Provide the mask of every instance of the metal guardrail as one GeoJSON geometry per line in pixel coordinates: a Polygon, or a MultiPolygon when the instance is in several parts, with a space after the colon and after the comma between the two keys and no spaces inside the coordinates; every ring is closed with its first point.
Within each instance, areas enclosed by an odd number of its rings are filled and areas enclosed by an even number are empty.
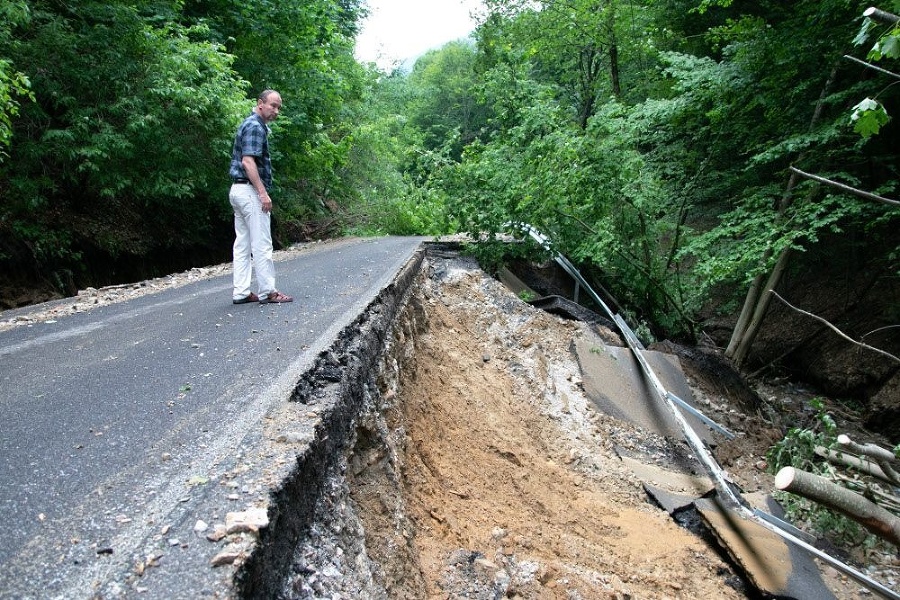
{"type": "MultiPolygon", "coordinates": [[[[611,321],[616,323],[622,335],[642,369],[643,374],[661,401],[666,404],[680,426],[688,443],[711,477],[721,498],[727,501],[741,517],[752,521],[774,533],[786,541],[790,542],[851,577],[869,589],[891,600],[900,600],[900,594],[852,567],[813,546],[798,536],[801,532],[789,524],[752,506],[737,493],[727,479],[724,471],[686,419],[676,404],[677,397],[667,391],[643,355],[646,349],[622,317],[614,313],[592,288],[573,264],[564,256],[553,249],[549,239],[532,226],[524,223],[508,223],[507,225],[525,232],[542,247],[553,255],[554,259],[603,310],[611,321]]],[[[713,421],[704,416],[702,422],[713,421]]],[[[725,429],[717,425],[715,430],[725,429]]],[[[699,411],[693,410],[693,414],[698,415],[699,411]]]]}

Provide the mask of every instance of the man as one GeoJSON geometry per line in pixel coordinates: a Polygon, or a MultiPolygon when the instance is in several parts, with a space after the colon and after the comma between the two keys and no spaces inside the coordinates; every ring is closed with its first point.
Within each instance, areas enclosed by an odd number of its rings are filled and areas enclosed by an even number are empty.
{"type": "Polygon", "coordinates": [[[264,90],[258,97],[256,107],[238,128],[234,142],[230,171],[233,183],[230,190],[229,199],[235,213],[235,239],[233,249],[233,304],[242,304],[257,301],[262,304],[291,302],[293,298],[278,291],[275,286],[271,221],[272,201],[268,192],[272,184],[272,171],[268,145],[269,123],[276,119],[282,106],[281,94],[273,90],[264,90]],[[251,291],[251,268],[255,271],[259,295],[251,291]]]}

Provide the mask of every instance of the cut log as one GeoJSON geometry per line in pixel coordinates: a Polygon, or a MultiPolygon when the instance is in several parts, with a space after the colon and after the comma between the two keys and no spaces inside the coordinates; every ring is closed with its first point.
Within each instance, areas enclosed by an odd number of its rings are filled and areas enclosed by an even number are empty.
{"type": "Polygon", "coordinates": [[[846,435],[842,434],[837,437],[838,444],[856,454],[866,456],[875,461],[882,470],[888,479],[895,485],[900,486],[900,474],[894,469],[894,465],[900,462],[892,451],[881,447],[875,444],[859,444],[853,441],[846,435]]]}
{"type": "Polygon", "coordinates": [[[785,467],[778,472],[775,481],[776,488],[793,493],[814,501],[843,514],[862,525],[869,531],[881,538],[900,547],[900,519],[862,496],[833,483],[826,478],[790,467],[785,467]]]}
{"type": "Polygon", "coordinates": [[[900,17],[891,13],[879,9],[875,7],[869,7],[863,12],[863,16],[870,18],[870,19],[884,23],[896,25],[900,22],[900,17]]]}
{"type": "Polygon", "coordinates": [[[887,483],[892,483],[889,477],[881,468],[881,467],[867,457],[861,458],[844,451],[831,450],[818,445],[815,449],[815,454],[834,464],[847,466],[856,469],[862,473],[876,477],[887,483]]]}

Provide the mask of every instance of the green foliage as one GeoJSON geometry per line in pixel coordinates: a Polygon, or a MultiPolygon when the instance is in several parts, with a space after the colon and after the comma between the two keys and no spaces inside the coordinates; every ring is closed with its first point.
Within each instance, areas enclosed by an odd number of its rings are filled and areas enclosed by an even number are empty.
{"type": "Polygon", "coordinates": [[[766,456],[769,470],[774,475],[784,467],[791,467],[810,472],[820,473],[828,469],[827,465],[816,459],[815,447],[831,448],[837,444],[837,436],[836,425],[832,416],[826,410],[822,398],[815,398],[810,401],[810,406],[815,412],[813,420],[807,427],[801,426],[790,428],[784,438],[769,449],[766,456]]]}
{"type": "MultiPolygon", "coordinates": [[[[870,61],[877,62],[886,59],[900,59],[900,25],[896,24],[890,27],[885,28],[867,16],[863,21],[860,29],[853,41],[854,45],[861,46],[872,43],[865,57],[870,61]],[[877,36],[874,42],[870,42],[873,34],[877,36]]],[[[864,139],[879,133],[888,122],[890,118],[884,105],[875,98],[867,97],[852,108],[851,121],[854,126],[854,130],[864,139]]]]}
{"type": "Polygon", "coordinates": [[[1,148],[9,146],[12,136],[12,118],[18,115],[20,104],[16,97],[25,97],[33,100],[34,96],[29,91],[30,82],[23,73],[13,71],[10,61],[0,59],[0,163],[9,155],[1,148]]]}
{"type": "Polygon", "coordinates": [[[464,146],[478,138],[485,124],[486,110],[473,92],[476,85],[474,68],[476,56],[474,48],[466,42],[451,42],[440,49],[431,51],[417,61],[408,78],[409,86],[415,93],[405,107],[411,126],[421,132],[421,142],[425,150],[435,150],[443,146],[451,138],[455,141],[449,149],[452,156],[458,159],[464,146]]]}
{"type": "Polygon", "coordinates": [[[864,138],[877,134],[883,126],[887,124],[890,119],[884,106],[875,100],[870,98],[866,98],[853,107],[853,111],[851,115],[851,121],[854,125],[854,131],[860,134],[864,138]]]}
{"type": "MultiPolygon", "coordinates": [[[[27,76],[22,72],[15,70],[12,63],[0,54],[0,164],[9,156],[5,151],[5,147],[9,146],[12,136],[12,119],[19,113],[20,99],[35,100],[30,91],[30,82],[27,76]]],[[[12,42],[11,29],[16,26],[27,23],[30,15],[28,5],[23,1],[7,0],[0,7],[0,44],[8,44],[12,42]]]]}
{"type": "Polygon", "coordinates": [[[355,0],[322,0],[307,3],[235,2],[228,0],[141,0],[132,3],[74,0],[63,4],[41,0],[26,3],[13,0],[0,9],[9,18],[0,28],[0,145],[10,143],[15,160],[0,164],[0,258],[25,270],[89,272],[93,265],[79,262],[80,257],[145,256],[164,252],[171,257],[214,250],[226,256],[231,241],[221,234],[229,225],[227,169],[235,127],[253,106],[256,93],[265,87],[278,87],[286,101],[273,142],[279,212],[277,223],[287,231],[298,231],[292,220],[306,218],[313,207],[347,194],[339,175],[351,148],[342,119],[345,100],[357,94],[362,70],[352,59],[352,41],[361,7],[355,0]]]}
{"type": "MultiPolygon", "coordinates": [[[[815,398],[810,401],[810,406],[816,411],[811,423],[790,428],[784,438],[769,449],[766,456],[770,473],[775,474],[783,468],[790,467],[820,475],[827,478],[834,478],[833,468],[827,463],[816,457],[815,450],[818,446],[832,450],[837,444],[837,428],[833,418],[829,415],[821,398],[815,398]]],[[[777,492],[777,499],[782,503],[791,519],[797,522],[806,522],[831,540],[858,543],[867,537],[865,531],[855,522],[818,504],[801,497],[784,492],[777,492]]]]}

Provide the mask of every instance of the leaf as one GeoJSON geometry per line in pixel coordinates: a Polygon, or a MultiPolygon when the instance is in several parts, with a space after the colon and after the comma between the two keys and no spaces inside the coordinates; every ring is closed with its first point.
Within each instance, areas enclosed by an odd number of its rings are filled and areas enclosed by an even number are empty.
{"type": "Polygon", "coordinates": [[[860,46],[866,43],[869,37],[869,33],[875,26],[874,21],[869,18],[865,18],[859,31],[854,39],[852,43],[857,46],[860,46]]]}
{"type": "Polygon", "coordinates": [[[864,138],[878,134],[880,130],[890,119],[889,115],[883,106],[875,100],[870,98],[866,98],[853,107],[851,117],[851,121],[854,125],[854,130],[864,138]]]}
{"type": "Polygon", "coordinates": [[[887,36],[881,40],[881,56],[889,58],[900,58],[900,30],[887,36]]]}

